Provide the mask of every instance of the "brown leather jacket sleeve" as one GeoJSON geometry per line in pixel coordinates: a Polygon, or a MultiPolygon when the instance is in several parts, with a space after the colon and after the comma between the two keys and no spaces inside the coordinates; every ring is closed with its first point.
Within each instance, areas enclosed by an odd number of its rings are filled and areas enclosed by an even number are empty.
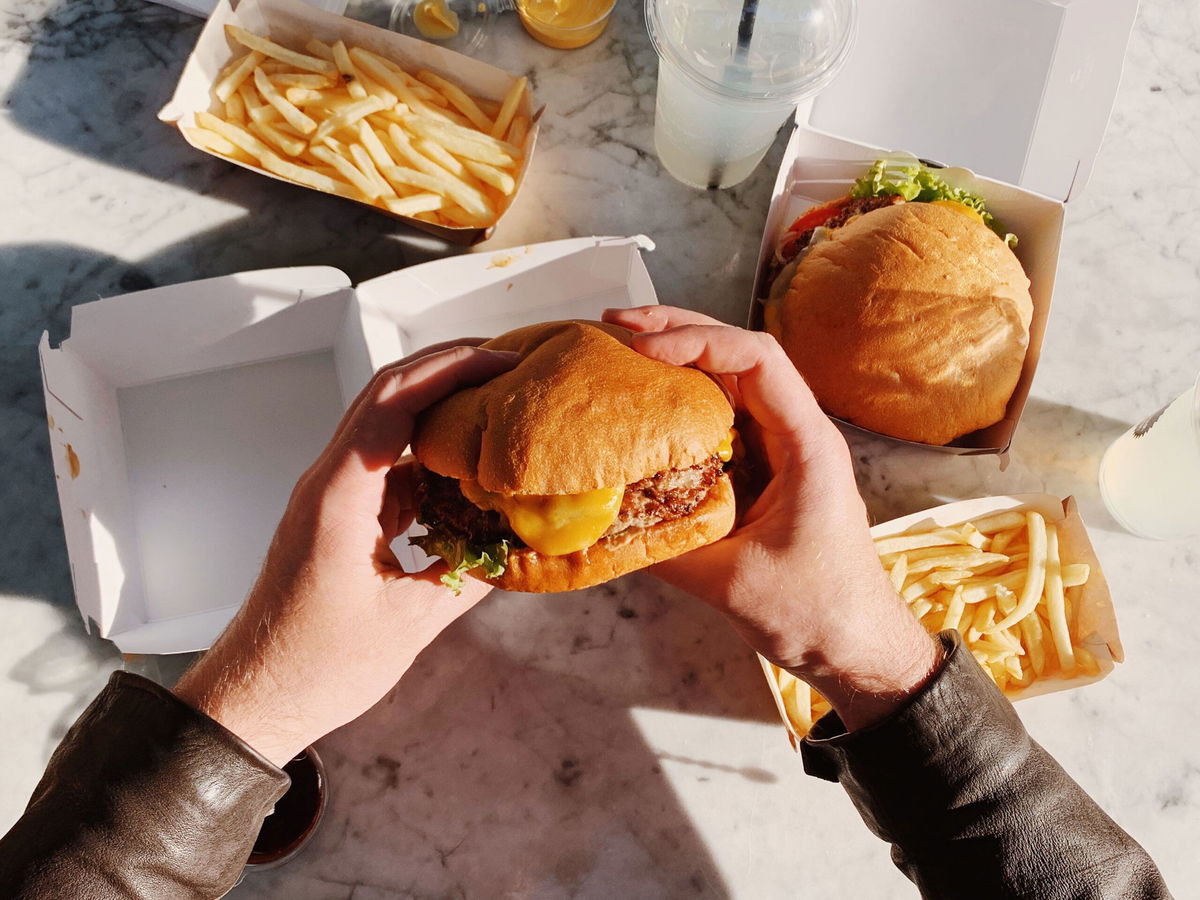
{"type": "Polygon", "coordinates": [[[1010,704],[961,645],[956,631],[939,635],[947,654],[942,668],[906,706],[879,724],[849,734],[834,713],[822,718],[801,746],[806,772],[842,784],[871,831],[892,845],[892,859],[927,898],[1031,898],[1057,900],[1168,898],[1170,894],[1152,860],[1136,842],[1117,826],[1041,747],[1030,738],[1010,704]]]}
{"type": "Polygon", "coordinates": [[[57,748],[21,819],[0,841],[0,897],[27,900],[49,898],[141,898],[165,900],[220,897],[235,884],[265,816],[288,788],[289,777],[220,725],[182,702],[167,690],[139,676],[118,672],[72,727],[57,748]]]}

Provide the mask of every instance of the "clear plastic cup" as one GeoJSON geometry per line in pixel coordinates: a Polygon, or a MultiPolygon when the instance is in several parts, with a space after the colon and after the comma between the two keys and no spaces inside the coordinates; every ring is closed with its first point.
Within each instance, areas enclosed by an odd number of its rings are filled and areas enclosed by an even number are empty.
{"type": "Polygon", "coordinates": [[[760,162],[778,130],[802,99],[812,96],[832,80],[848,54],[853,39],[856,9],[855,0],[645,0],[647,28],[660,60],[653,140],[662,165],[678,180],[697,188],[726,188],[743,181],[760,162]]]}
{"type": "Polygon", "coordinates": [[[1099,479],[1101,496],[1110,513],[1125,530],[1143,537],[1166,540],[1200,535],[1200,381],[1199,377],[1191,388],[1165,407],[1127,431],[1110,446],[1101,461],[1099,479]]]}

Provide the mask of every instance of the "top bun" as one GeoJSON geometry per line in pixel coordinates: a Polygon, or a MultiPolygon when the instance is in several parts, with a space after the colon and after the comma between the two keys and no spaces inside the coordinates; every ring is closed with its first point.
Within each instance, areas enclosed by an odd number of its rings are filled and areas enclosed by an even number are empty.
{"type": "Polygon", "coordinates": [[[487,491],[509,494],[571,494],[632,483],[662,470],[695,466],[713,455],[732,427],[733,411],[721,388],[702,372],[647,359],[630,346],[632,331],[610,324],[569,321],[545,323],[518,329],[482,344],[486,348],[515,351],[522,356],[516,367],[479,386],[461,390],[431,407],[418,419],[412,449],[421,464],[438,474],[459,479],[474,479],[487,491]]]}
{"type": "Polygon", "coordinates": [[[779,312],[777,337],[823,407],[830,414],[867,429],[906,440],[941,445],[1002,419],[1023,367],[1033,309],[1028,280],[1018,260],[1002,240],[975,217],[945,205],[911,202],[878,209],[856,218],[813,247],[799,262],[779,312]]]}

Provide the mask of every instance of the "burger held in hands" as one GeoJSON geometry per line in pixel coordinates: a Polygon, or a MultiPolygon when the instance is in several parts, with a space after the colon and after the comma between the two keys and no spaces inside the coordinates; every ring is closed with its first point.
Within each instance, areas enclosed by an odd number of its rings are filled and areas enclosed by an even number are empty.
{"type": "Polygon", "coordinates": [[[988,212],[982,198],[953,187],[924,166],[879,163],[855,183],[848,197],[812,208],[793,222],[776,244],[764,313],[765,326],[780,342],[827,413],[859,427],[901,439],[941,446],[1000,421],[1021,375],[1028,347],[1033,308],[1027,276],[1011,248],[1017,243],[988,212]]]}
{"type": "Polygon", "coordinates": [[[630,347],[631,331],[611,324],[555,321],[526,327],[486,342],[483,347],[520,353],[516,367],[481,385],[461,390],[428,409],[418,421],[412,445],[418,465],[415,493],[417,520],[429,533],[413,540],[429,554],[444,557],[452,571],[442,580],[456,590],[464,573],[513,591],[552,592],[587,587],[673,557],[726,536],[734,523],[734,493],[726,470],[732,455],[733,411],[721,388],[704,373],[648,359],[630,347]]]}

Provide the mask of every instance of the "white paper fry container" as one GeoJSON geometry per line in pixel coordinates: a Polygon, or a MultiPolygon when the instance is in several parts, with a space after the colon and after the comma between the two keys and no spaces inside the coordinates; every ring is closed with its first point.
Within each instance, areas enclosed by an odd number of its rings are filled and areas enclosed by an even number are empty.
{"type": "MultiPolygon", "coordinates": [[[[1124,657],[1110,590],[1073,497],[1062,499],[1049,494],[1023,494],[973,499],[946,504],[876,525],[871,530],[872,538],[891,537],[912,529],[917,531],[957,525],[996,513],[1018,509],[1036,510],[1058,528],[1061,558],[1065,564],[1084,563],[1090,567],[1088,582],[1073,591],[1075,644],[1090,651],[1099,665],[1099,674],[1064,678],[1057,675],[1037,679],[1025,689],[1004,693],[1013,701],[1083,686],[1104,679],[1124,657]]],[[[781,688],[792,680],[792,676],[759,656],[765,677],[790,740],[795,747],[811,726],[811,722],[797,721],[788,711],[781,688]]]]}
{"type": "MultiPolygon", "coordinates": [[[[470,95],[499,102],[518,78],[503,70],[434,45],[320,9],[301,0],[241,0],[234,9],[229,0],[219,0],[183,70],[174,94],[158,115],[160,120],[176,126],[189,144],[206,153],[274,179],[296,184],[259,166],[221,156],[195,142],[185,130],[195,125],[195,114],[202,111],[221,112],[210,92],[222,70],[246,49],[226,37],[225,25],[235,25],[303,53],[306,42],[315,37],[328,45],[341,39],[349,46],[360,47],[396,63],[412,74],[425,68],[458,84],[470,95]]],[[[525,140],[524,155],[514,176],[517,186],[494,223],[485,228],[443,226],[410,217],[396,215],[363,199],[353,201],[455,243],[470,245],[489,238],[519,192],[534,151],[540,109],[535,110],[530,90],[525,90],[516,113],[530,120],[530,129],[525,140]]]]}

